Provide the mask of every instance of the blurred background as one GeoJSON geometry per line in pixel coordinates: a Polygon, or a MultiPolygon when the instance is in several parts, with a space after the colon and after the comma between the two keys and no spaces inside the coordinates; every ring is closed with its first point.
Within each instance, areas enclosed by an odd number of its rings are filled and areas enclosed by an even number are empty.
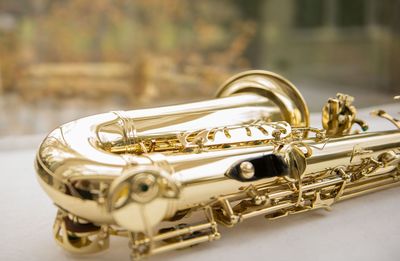
{"type": "Polygon", "coordinates": [[[0,4],[0,138],[23,141],[24,137],[37,136],[41,138],[52,129],[61,124],[83,116],[114,110],[125,110],[212,98],[219,85],[235,73],[249,69],[265,69],[281,74],[298,86],[313,111],[319,111],[328,97],[343,92],[356,96],[356,105],[363,107],[392,103],[392,97],[400,92],[400,0],[242,0],[198,1],[176,0],[97,1],[61,0],[2,0],[0,4]]]}

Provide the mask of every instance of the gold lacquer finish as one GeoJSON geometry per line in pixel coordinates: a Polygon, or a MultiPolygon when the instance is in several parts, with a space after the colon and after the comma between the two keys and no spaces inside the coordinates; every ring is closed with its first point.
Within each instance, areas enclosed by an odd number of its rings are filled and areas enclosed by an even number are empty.
{"type": "MultiPolygon", "coordinates": [[[[364,121],[357,119],[352,97],[342,94],[328,101],[322,112],[323,129],[310,128],[308,108],[298,90],[283,77],[265,71],[248,71],[229,79],[220,89],[215,99],[202,102],[140,110],[111,112],[80,119],[63,125],[51,132],[43,142],[37,154],[36,165],[39,183],[59,208],[53,229],[56,242],[66,250],[77,253],[94,253],[108,248],[110,236],[123,236],[129,238],[132,259],[139,259],[143,257],[219,239],[218,226],[232,226],[248,218],[261,215],[271,219],[320,208],[329,209],[335,202],[396,185],[399,181],[400,147],[400,130],[364,133],[352,131],[353,124],[359,124],[364,131],[368,128],[364,121]]],[[[399,126],[399,121],[382,111],[375,113],[399,126]]]]}

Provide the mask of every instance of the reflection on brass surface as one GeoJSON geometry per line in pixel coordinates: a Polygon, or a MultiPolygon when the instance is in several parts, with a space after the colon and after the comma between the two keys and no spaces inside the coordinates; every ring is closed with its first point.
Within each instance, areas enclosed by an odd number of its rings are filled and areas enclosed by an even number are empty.
{"type": "Polygon", "coordinates": [[[308,108],[300,93],[290,82],[278,75],[264,71],[247,71],[231,78],[222,85],[215,99],[179,105],[129,111],[116,111],[87,117],[62,125],[47,136],[38,150],[36,165],[39,183],[59,208],[54,227],[54,236],[57,243],[65,249],[77,253],[93,253],[108,248],[109,236],[123,236],[129,238],[132,260],[221,238],[218,226],[233,226],[246,219],[260,215],[272,219],[314,209],[330,209],[334,203],[373,191],[397,185],[399,180],[400,146],[400,130],[374,132],[354,132],[351,127],[356,123],[366,130],[366,123],[356,118],[356,109],[351,105],[352,97],[342,94],[329,100],[323,111],[323,130],[309,126],[308,108]]]}

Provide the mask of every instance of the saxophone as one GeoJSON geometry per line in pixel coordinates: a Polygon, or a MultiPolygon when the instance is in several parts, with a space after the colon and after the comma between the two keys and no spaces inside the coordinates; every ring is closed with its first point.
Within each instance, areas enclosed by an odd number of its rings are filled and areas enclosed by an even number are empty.
{"type": "Polygon", "coordinates": [[[93,253],[108,249],[110,236],[128,237],[132,260],[219,239],[218,226],[231,227],[246,219],[262,215],[270,220],[314,209],[329,209],[336,202],[397,185],[400,174],[400,121],[381,110],[375,114],[391,121],[398,129],[376,132],[366,132],[368,125],[357,117],[352,97],[341,93],[328,100],[322,111],[322,129],[309,127],[309,114],[307,105],[298,90],[288,81],[279,75],[265,71],[247,71],[231,78],[222,85],[215,99],[180,105],[129,111],[115,111],[79,119],[56,128],[45,138],[38,151],[35,163],[39,183],[58,208],[53,229],[54,238],[62,248],[75,253],[93,253]],[[361,126],[362,131],[353,131],[354,124],[361,126]]]}

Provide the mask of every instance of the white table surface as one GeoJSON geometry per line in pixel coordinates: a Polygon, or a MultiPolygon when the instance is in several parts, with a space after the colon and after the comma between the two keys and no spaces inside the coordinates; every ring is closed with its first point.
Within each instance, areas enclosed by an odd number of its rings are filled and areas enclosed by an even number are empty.
{"type": "MultiPolygon", "coordinates": [[[[396,187],[388,190],[378,192],[339,203],[333,206],[333,211],[316,210],[271,221],[260,216],[246,221],[233,228],[228,229],[220,226],[222,237],[219,241],[202,244],[188,249],[175,251],[150,258],[150,260],[210,260],[317,260],[400,260],[400,188],[396,187]]],[[[0,247],[0,261],[27,260],[55,260],[59,261],[84,260],[129,260],[129,250],[126,239],[112,239],[110,250],[95,255],[81,256],[71,255],[59,248],[53,240],[51,228],[57,210],[39,186],[35,176],[33,165],[35,150],[31,149],[0,150],[1,179],[0,184],[0,222],[1,226],[0,247]]],[[[384,120],[373,119],[371,121],[372,130],[394,128],[384,120]]],[[[400,106],[384,106],[394,112],[400,106]]],[[[312,121],[317,123],[318,117],[313,115],[312,121]]],[[[362,110],[361,115],[366,115],[367,110],[362,110]]],[[[11,144],[17,140],[9,140],[11,144]]]]}

